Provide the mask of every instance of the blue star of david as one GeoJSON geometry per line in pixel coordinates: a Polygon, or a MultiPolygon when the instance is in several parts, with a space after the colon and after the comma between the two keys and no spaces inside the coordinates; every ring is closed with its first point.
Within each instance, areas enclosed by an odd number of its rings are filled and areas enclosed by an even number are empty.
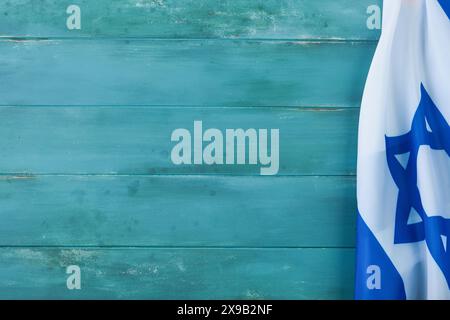
{"type": "MultiPolygon", "coordinates": [[[[411,129],[408,133],[395,137],[385,137],[388,166],[393,179],[399,190],[398,195],[396,213],[394,242],[398,244],[425,241],[433,258],[443,272],[450,290],[450,220],[440,216],[428,216],[423,206],[420,192],[417,183],[417,159],[420,146],[428,146],[433,150],[444,150],[450,158],[450,128],[444,117],[432,100],[423,86],[421,86],[421,99],[413,120],[411,129]],[[420,217],[421,221],[413,223],[407,223],[412,210],[416,211],[420,217]],[[396,156],[410,153],[407,164],[403,166],[396,156]]],[[[441,174],[449,174],[447,171],[441,174]]]]}

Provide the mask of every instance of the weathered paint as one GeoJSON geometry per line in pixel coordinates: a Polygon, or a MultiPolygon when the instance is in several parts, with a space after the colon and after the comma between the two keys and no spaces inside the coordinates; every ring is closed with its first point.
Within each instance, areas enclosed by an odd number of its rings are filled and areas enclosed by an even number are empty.
{"type": "Polygon", "coordinates": [[[0,129],[0,172],[11,174],[176,174],[201,174],[260,175],[260,165],[174,165],[171,160],[171,151],[176,143],[171,141],[171,133],[178,128],[186,128],[192,131],[194,120],[202,120],[204,128],[217,128],[223,131],[227,128],[259,129],[268,128],[278,128],[281,134],[280,149],[280,175],[346,175],[355,173],[357,120],[359,110],[353,108],[331,109],[309,108],[261,108],[255,107],[233,108],[149,107],[96,107],[92,106],[74,107],[55,106],[51,107],[0,107],[0,118],[2,122],[0,129]]]}
{"type": "Polygon", "coordinates": [[[380,31],[366,29],[367,6],[381,4],[381,0],[122,0],[118,1],[98,0],[5,0],[0,5],[0,298],[107,298],[164,299],[168,298],[335,299],[352,297],[354,243],[356,123],[363,86],[380,31]],[[254,166],[175,166],[170,163],[171,130],[191,126],[194,120],[201,120],[210,128],[280,128],[280,176],[260,177],[254,166]],[[70,264],[81,265],[83,290],[67,291],[65,268],[70,264]],[[82,11],[82,30],[66,29],[67,5],[78,4],[82,11]]]}
{"type": "Polygon", "coordinates": [[[316,249],[298,248],[292,249],[200,248],[196,249],[182,248],[0,248],[0,298],[17,299],[25,297],[32,299],[77,299],[81,298],[90,299],[106,298],[113,299],[285,299],[352,299],[352,282],[354,265],[354,249],[316,249]],[[81,290],[66,290],[65,275],[67,265],[79,265],[81,269],[81,290]]]}
{"type": "Polygon", "coordinates": [[[166,38],[261,38],[288,39],[343,39],[374,40],[379,38],[379,31],[366,29],[367,7],[374,4],[381,5],[381,0],[251,0],[123,0],[119,1],[103,0],[6,0],[0,2],[0,36],[21,37],[25,36],[44,37],[143,37],[166,38]],[[76,4],[81,8],[82,26],[81,30],[69,30],[64,26],[67,18],[66,9],[70,4],[76,4]]]}
{"type": "Polygon", "coordinates": [[[53,176],[41,176],[0,176],[0,196],[2,207],[0,214],[0,245],[19,245],[23,246],[48,245],[86,245],[203,246],[234,246],[269,247],[274,246],[297,247],[350,247],[354,245],[354,217],[356,209],[354,199],[355,177],[302,177],[298,176],[286,177],[166,176],[53,176]]]}
{"type": "Polygon", "coordinates": [[[0,105],[155,105],[240,106],[324,106],[355,107],[359,106],[365,79],[375,45],[371,43],[326,43],[263,41],[180,40],[55,40],[51,41],[33,40],[20,41],[2,40],[0,44],[1,59],[0,72],[3,81],[0,87],[0,105]]]}

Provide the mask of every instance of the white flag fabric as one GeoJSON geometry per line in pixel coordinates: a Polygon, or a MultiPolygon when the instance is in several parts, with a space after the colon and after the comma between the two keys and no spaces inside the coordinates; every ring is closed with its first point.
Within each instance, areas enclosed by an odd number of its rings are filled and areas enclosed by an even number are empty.
{"type": "Polygon", "coordinates": [[[358,212],[355,298],[360,299],[450,299],[450,81],[450,0],[385,0],[383,6],[383,19],[382,34],[370,70],[363,97],[359,128],[357,181],[358,212]]]}

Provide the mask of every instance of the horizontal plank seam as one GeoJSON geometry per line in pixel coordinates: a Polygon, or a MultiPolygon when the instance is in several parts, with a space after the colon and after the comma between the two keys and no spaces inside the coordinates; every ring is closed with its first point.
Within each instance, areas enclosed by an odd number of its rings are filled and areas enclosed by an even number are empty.
{"type": "Polygon", "coordinates": [[[225,105],[221,106],[215,105],[101,105],[97,104],[77,105],[49,105],[51,104],[45,105],[40,104],[38,105],[20,105],[9,104],[5,105],[0,105],[0,108],[118,108],[116,109],[127,108],[141,109],[145,108],[154,109],[188,109],[186,108],[195,109],[232,109],[236,110],[241,109],[263,109],[286,110],[301,110],[318,112],[321,111],[338,111],[360,109],[360,107],[350,106],[346,107],[342,106],[308,105],[290,106],[272,106],[256,105],[252,106],[248,105],[234,106],[225,105]]]}
{"type": "Polygon", "coordinates": [[[210,173],[188,174],[181,173],[179,174],[148,174],[132,173],[126,174],[122,173],[118,174],[112,173],[23,173],[17,172],[19,173],[0,173],[0,180],[11,179],[31,179],[37,177],[141,177],[145,178],[156,177],[239,177],[278,178],[285,178],[308,177],[344,177],[352,178],[356,177],[356,174],[291,174],[265,175],[253,174],[255,175],[245,174],[232,174],[210,173]]]}
{"type": "Polygon", "coordinates": [[[81,248],[79,249],[176,249],[199,250],[203,249],[222,250],[234,249],[239,250],[258,250],[281,249],[319,249],[317,250],[326,249],[355,249],[355,246],[338,246],[334,247],[324,246],[259,246],[255,247],[251,246],[162,246],[140,245],[101,245],[103,246],[95,245],[0,245],[0,249],[9,249],[35,248],[44,249],[42,248],[56,249],[60,248],[64,249],[68,248],[73,249],[81,248]]]}
{"type": "Polygon", "coordinates": [[[376,39],[341,38],[247,38],[243,37],[229,38],[207,37],[201,38],[171,38],[138,36],[134,37],[130,36],[125,37],[89,36],[68,37],[60,36],[50,36],[46,37],[30,36],[20,36],[4,35],[0,37],[0,41],[18,41],[16,42],[25,41],[73,41],[79,41],[83,40],[92,41],[119,41],[123,40],[138,41],[206,41],[243,42],[289,42],[312,43],[362,43],[375,44],[380,40],[376,39]]]}

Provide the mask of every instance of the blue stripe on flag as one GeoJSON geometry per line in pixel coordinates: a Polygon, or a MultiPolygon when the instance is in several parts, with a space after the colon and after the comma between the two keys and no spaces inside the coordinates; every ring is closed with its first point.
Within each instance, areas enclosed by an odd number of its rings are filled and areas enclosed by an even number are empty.
{"type": "Polygon", "coordinates": [[[443,9],[446,13],[450,20],[450,0],[439,0],[439,2],[443,9]]]}
{"type": "Polygon", "coordinates": [[[399,273],[371,231],[358,213],[357,224],[357,243],[356,262],[355,299],[360,300],[405,300],[406,296],[403,281],[399,273]],[[372,272],[378,268],[380,279],[380,288],[374,288],[370,285],[372,272]]]}

